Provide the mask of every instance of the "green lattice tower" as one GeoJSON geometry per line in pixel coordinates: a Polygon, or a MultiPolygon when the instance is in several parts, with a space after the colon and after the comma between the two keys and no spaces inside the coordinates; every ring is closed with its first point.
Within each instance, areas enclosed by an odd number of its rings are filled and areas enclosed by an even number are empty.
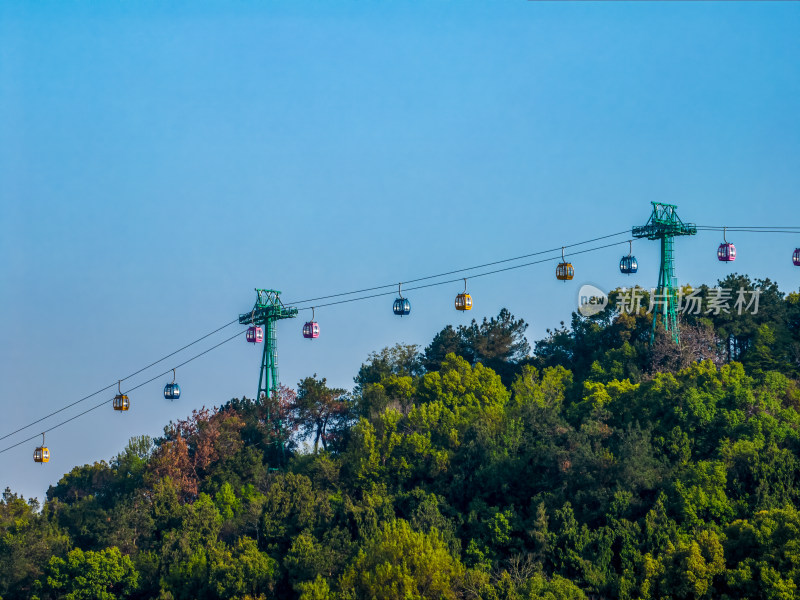
{"type": "Polygon", "coordinates": [[[276,321],[296,317],[299,309],[292,307],[285,307],[280,299],[281,292],[276,290],[256,289],[257,295],[257,300],[251,312],[240,315],[239,323],[245,325],[264,326],[264,344],[256,399],[261,400],[262,396],[268,400],[278,391],[279,381],[278,375],[276,321]]]}
{"type": "Polygon", "coordinates": [[[651,202],[653,210],[649,220],[646,225],[632,228],[632,236],[636,238],[646,238],[650,240],[661,240],[661,259],[658,284],[655,292],[660,300],[658,307],[653,316],[651,335],[651,346],[654,341],[658,317],[660,312],[665,329],[672,337],[676,344],[680,341],[677,315],[678,309],[679,291],[674,264],[674,237],[681,236],[694,235],[698,232],[695,225],[690,223],[684,224],[678,216],[674,205],[651,202]]]}

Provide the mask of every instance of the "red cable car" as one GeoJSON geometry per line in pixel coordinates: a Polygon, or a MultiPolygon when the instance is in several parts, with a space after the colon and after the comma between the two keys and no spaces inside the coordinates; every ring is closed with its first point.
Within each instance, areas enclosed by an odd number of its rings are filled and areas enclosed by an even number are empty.
{"type": "Polygon", "coordinates": [[[259,343],[263,342],[263,328],[259,326],[252,326],[247,329],[246,336],[246,341],[250,343],[259,343]]]}
{"type": "Polygon", "coordinates": [[[320,328],[318,323],[314,319],[314,307],[312,307],[312,320],[304,324],[302,332],[304,338],[309,339],[315,339],[319,337],[320,332],[320,328]]]}
{"type": "Polygon", "coordinates": [[[733,243],[727,243],[726,236],[726,228],[724,228],[723,231],[724,242],[719,246],[717,252],[717,256],[719,261],[727,262],[731,262],[735,261],[736,257],[736,249],[733,243]]]}

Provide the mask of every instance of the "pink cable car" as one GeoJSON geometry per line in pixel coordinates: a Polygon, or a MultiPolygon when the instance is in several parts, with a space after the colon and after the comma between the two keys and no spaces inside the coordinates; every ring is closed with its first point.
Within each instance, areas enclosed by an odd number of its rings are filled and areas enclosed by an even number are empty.
{"type": "Polygon", "coordinates": [[[733,243],[727,243],[726,236],[726,227],[723,231],[724,242],[718,247],[717,256],[719,261],[728,262],[733,262],[736,258],[736,249],[733,243]]]}
{"type": "Polygon", "coordinates": [[[312,320],[304,324],[302,332],[304,338],[309,339],[315,339],[319,337],[320,332],[320,328],[318,323],[314,319],[314,309],[312,306],[312,320]]]}
{"type": "Polygon", "coordinates": [[[798,248],[794,250],[793,257],[793,264],[796,266],[800,266],[800,248],[798,248]]]}
{"type": "Polygon", "coordinates": [[[730,262],[734,261],[736,258],[736,251],[735,246],[731,243],[723,243],[718,247],[717,256],[719,261],[730,262]]]}
{"type": "Polygon", "coordinates": [[[263,342],[263,328],[259,326],[252,326],[247,329],[246,336],[246,341],[250,343],[259,343],[263,342]]]}

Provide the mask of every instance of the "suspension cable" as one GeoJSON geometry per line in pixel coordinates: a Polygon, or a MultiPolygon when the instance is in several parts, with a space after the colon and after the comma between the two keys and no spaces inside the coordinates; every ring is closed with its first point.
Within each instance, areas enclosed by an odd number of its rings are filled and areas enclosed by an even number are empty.
{"type": "MultiPolygon", "coordinates": [[[[17,447],[36,438],[44,433],[49,432],[62,426],[101,407],[107,405],[112,399],[106,399],[100,403],[46,429],[42,432],[0,450],[0,454],[17,447]]],[[[237,332],[236,334],[224,340],[181,363],[175,366],[174,369],[179,368],[193,361],[240,336],[242,332],[237,332]]],[[[170,369],[126,390],[126,394],[142,387],[172,372],[173,368],[170,369]]]]}
{"type": "MultiPolygon", "coordinates": [[[[514,257],[445,272],[434,275],[430,275],[413,279],[404,280],[403,284],[414,283],[487,267],[549,253],[562,248],[558,247],[552,249],[544,250],[514,257]]],[[[388,288],[396,286],[396,283],[389,284],[323,296],[296,301],[286,303],[290,305],[296,305],[318,300],[321,300],[373,291],[388,288]]],[[[627,234],[629,230],[614,233],[571,244],[564,246],[566,248],[574,247],[617,236],[627,234]]]]}
{"type": "MultiPolygon", "coordinates": [[[[569,248],[575,247],[629,233],[626,230],[559,247],[436,274],[406,280],[404,283],[420,282],[542,255],[569,248]]],[[[723,231],[762,233],[787,233],[800,234],[800,227],[792,226],[743,226],[739,227],[704,225],[697,225],[699,231],[723,231]]],[[[124,377],[120,381],[125,381],[143,372],[236,323],[239,319],[235,319],[124,377]]],[[[7,434],[0,436],[0,440],[6,439],[70,408],[100,394],[113,387],[113,383],[79,399],[7,434]]],[[[290,305],[335,298],[395,287],[396,283],[391,283],[352,291],[326,295],[286,303],[290,305]]],[[[481,277],[556,260],[556,256],[470,275],[471,278],[481,277]]],[[[348,303],[395,294],[393,290],[320,304],[315,304],[316,308],[348,303]]],[[[407,291],[418,290],[461,281],[460,278],[407,287],[407,291]]],[[[583,254],[623,244],[626,240],[582,250],[571,252],[568,256],[583,254]]],[[[107,400],[80,413],[44,431],[49,431],[65,424],[106,404],[107,400]]],[[[239,334],[235,335],[180,364],[177,368],[236,338],[239,334]]],[[[169,373],[171,369],[127,390],[132,391],[169,373]]],[[[0,451],[2,453],[34,438],[29,438],[0,451]]],[[[308,306],[298,310],[309,310],[308,306]]]]}
{"type": "MultiPolygon", "coordinates": [[[[107,387],[27,424],[4,436],[0,440],[4,439],[31,427],[75,405],[101,393],[113,386],[113,384],[107,387]]],[[[494,274],[540,264],[559,259],[555,256],[471,275],[472,278],[482,277],[494,274]]],[[[315,305],[317,307],[329,306],[354,302],[394,294],[393,290],[388,292],[384,292],[315,305]]],[[[463,281],[463,277],[449,280],[430,283],[411,287],[406,290],[418,290],[463,281]]],[[[44,431],[48,431],[57,428],[106,404],[108,400],[104,401],[44,431]]],[[[627,243],[625,240],[570,253],[568,256],[583,254],[627,243]]],[[[173,367],[178,368],[190,362],[240,335],[240,331],[235,335],[184,362],[173,367]]],[[[169,373],[174,369],[170,369],[128,390],[132,391],[169,373]]],[[[143,368],[123,379],[128,379],[180,351],[178,350],[148,366],[143,368]]],[[[34,438],[27,439],[8,447],[0,452],[2,453],[34,438]]],[[[207,335],[184,347],[184,349],[211,335],[207,335]]],[[[233,321],[216,330],[212,334],[232,324],[233,321]]],[[[313,310],[311,306],[299,310],[313,310]]],[[[422,281],[427,278],[419,278],[415,281],[422,281]]],[[[493,264],[507,261],[497,261],[493,264]]]]}
{"type": "MultiPolygon", "coordinates": [[[[172,352],[123,378],[118,381],[118,386],[121,381],[125,381],[141,373],[207,338],[238,322],[238,318],[216,329],[172,352]]],[[[96,396],[113,387],[113,383],[109,385],[50,413],[49,414],[0,437],[1,441],[16,434],[38,423],[96,396]]]]}

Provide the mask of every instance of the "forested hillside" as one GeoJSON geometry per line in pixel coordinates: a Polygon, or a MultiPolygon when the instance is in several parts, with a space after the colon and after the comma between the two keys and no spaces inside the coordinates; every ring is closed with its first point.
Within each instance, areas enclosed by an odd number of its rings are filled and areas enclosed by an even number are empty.
{"type": "Polygon", "coordinates": [[[355,377],[353,391],[330,388],[322,375],[313,374],[269,400],[235,399],[167,425],[159,438],[135,437],[113,460],[75,468],[50,489],[42,506],[6,490],[0,508],[0,598],[139,599],[283,598],[290,599],[408,599],[755,598],[788,599],[800,596],[800,386],[800,293],[783,294],[773,282],[732,275],[720,287],[761,289],[759,312],[688,315],[682,319],[680,348],[661,332],[650,347],[651,314],[613,314],[612,306],[593,318],[575,316],[533,344],[525,339],[527,325],[504,310],[494,318],[442,329],[425,349],[400,344],[369,355],[355,377]]]}

